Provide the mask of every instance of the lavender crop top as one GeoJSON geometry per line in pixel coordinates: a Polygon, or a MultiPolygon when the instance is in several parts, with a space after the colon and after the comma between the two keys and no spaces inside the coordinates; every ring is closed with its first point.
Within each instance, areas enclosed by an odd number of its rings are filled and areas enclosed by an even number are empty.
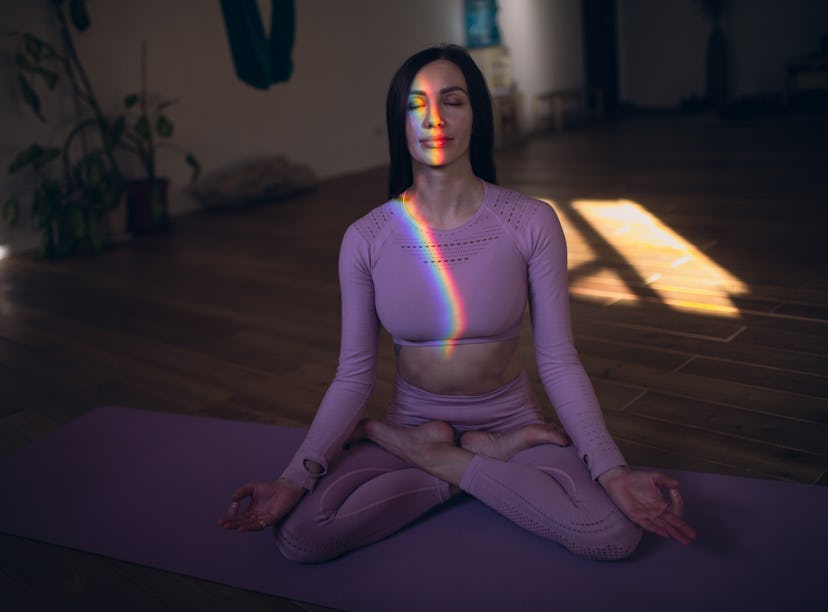
{"type": "Polygon", "coordinates": [[[345,233],[340,250],[339,272],[342,301],[342,338],[337,373],[324,397],[305,440],[282,475],[311,491],[318,477],[304,467],[305,459],[321,464],[324,473],[361,418],[374,385],[381,324],[400,345],[439,345],[497,341],[518,337],[527,299],[529,303],[537,365],[544,387],[558,415],[594,478],[625,461],[606,429],[595,394],[574,347],[569,316],[566,246],[561,226],[551,205],[484,181],[484,201],[475,215],[463,225],[446,231],[418,226],[398,199],[388,201],[352,224],[345,233]]]}

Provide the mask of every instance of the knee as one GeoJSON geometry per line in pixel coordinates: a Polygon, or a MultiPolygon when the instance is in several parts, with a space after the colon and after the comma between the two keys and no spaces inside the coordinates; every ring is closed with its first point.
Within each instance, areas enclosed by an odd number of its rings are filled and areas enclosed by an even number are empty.
{"type": "Polygon", "coordinates": [[[583,538],[573,538],[573,542],[567,543],[567,548],[572,552],[578,555],[592,560],[609,561],[617,561],[629,558],[636,550],[643,536],[643,532],[641,528],[631,522],[625,516],[620,516],[610,525],[605,525],[606,529],[602,529],[596,532],[585,534],[583,538]]]}
{"type": "Polygon", "coordinates": [[[341,554],[324,542],[320,540],[321,530],[299,524],[295,521],[288,521],[275,529],[274,534],[278,551],[288,560],[301,563],[318,563],[328,561],[341,554]]]}
{"type": "Polygon", "coordinates": [[[274,529],[274,534],[278,550],[286,558],[291,561],[303,563],[318,563],[328,561],[342,555],[347,549],[346,540],[332,522],[333,516],[325,514],[308,504],[309,497],[307,496],[281,524],[274,529]]]}

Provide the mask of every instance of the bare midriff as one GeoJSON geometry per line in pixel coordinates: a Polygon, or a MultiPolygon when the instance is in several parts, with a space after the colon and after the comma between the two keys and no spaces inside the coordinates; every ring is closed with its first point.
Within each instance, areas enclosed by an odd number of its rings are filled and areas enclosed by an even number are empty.
{"type": "Polygon", "coordinates": [[[519,375],[523,367],[519,347],[519,338],[509,340],[480,343],[460,344],[452,346],[448,350],[443,346],[400,346],[398,360],[398,371],[403,380],[415,386],[432,393],[443,395],[464,395],[468,396],[484,394],[503,386],[512,381],[519,375]]]}

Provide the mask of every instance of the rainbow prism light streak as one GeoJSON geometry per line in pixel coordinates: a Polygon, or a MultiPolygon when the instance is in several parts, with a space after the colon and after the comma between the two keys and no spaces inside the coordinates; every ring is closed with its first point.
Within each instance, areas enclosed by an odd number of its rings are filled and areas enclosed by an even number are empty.
{"type": "Polygon", "coordinates": [[[422,248],[424,253],[429,259],[429,269],[432,273],[435,298],[439,300],[444,310],[443,318],[444,322],[443,327],[445,331],[442,337],[444,342],[442,354],[447,360],[451,355],[458,339],[466,328],[467,318],[465,307],[460,293],[445,256],[439,245],[438,240],[434,232],[416,210],[406,207],[404,193],[401,202],[404,213],[403,218],[407,220],[411,234],[422,248]]]}

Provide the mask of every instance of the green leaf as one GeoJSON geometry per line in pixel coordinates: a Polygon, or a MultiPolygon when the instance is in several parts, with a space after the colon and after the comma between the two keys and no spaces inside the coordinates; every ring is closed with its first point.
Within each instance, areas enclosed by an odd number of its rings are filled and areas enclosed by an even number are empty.
{"type": "Polygon", "coordinates": [[[102,197],[103,211],[108,212],[115,209],[120,202],[121,190],[121,182],[113,175],[109,175],[104,183],[101,195],[102,197]]]}
{"type": "Polygon", "coordinates": [[[75,206],[70,209],[69,216],[69,223],[73,231],[74,239],[81,240],[85,238],[87,234],[86,216],[80,206],[75,206]]]}
{"type": "Polygon", "coordinates": [[[137,104],[140,99],[139,94],[134,93],[127,95],[124,99],[124,107],[127,109],[132,108],[136,104],[137,104]]]}
{"type": "Polygon", "coordinates": [[[39,68],[38,72],[43,78],[45,80],[47,87],[50,91],[54,90],[59,79],[59,74],[55,71],[43,68],[39,68]]]}
{"type": "Polygon", "coordinates": [[[34,169],[39,170],[53,160],[60,156],[61,152],[60,148],[51,147],[43,149],[40,149],[39,153],[32,161],[34,169]]]}
{"type": "Polygon", "coordinates": [[[9,174],[15,173],[31,163],[35,156],[32,150],[38,145],[30,145],[30,147],[18,152],[13,160],[9,165],[7,170],[9,174]]]}
{"type": "Polygon", "coordinates": [[[125,130],[125,119],[123,116],[119,116],[110,124],[107,127],[104,144],[106,150],[111,150],[119,143],[125,130]]]}
{"type": "Polygon", "coordinates": [[[141,115],[135,123],[134,128],[135,132],[139,135],[139,137],[145,140],[149,140],[151,136],[150,130],[149,121],[146,115],[141,115]]]}
{"type": "Polygon", "coordinates": [[[39,169],[60,154],[60,149],[51,147],[44,148],[34,142],[28,148],[18,152],[14,159],[8,168],[8,172],[12,173],[16,172],[30,164],[34,165],[35,169],[39,169]]]}
{"type": "Polygon", "coordinates": [[[174,127],[173,123],[167,117],[163,115],[159,115],[156,122],[156,131],[158,135],[164,138],[169,138],[173,135],[174,127]]]}
{"type": "Polygon", "coordinates": [[[37,67],[24,53],[18,52],[15,57],[16,62],[18,69],[30,72],[34,71],[37,67]]]}
{"type": "Polygon", "coordinates": [[[108,174],[106,170],[104,162],[99,152],[93,152],[84,157],[77,165],[75,175],[76,181],[84,190],[89,192],[93,197],[97,197],[97,193],[101,188],[104,181],[108,174]]]}
{"type": "Polygon", "coordinates": [[[90,20],[85,0],[71,0],[70,5],[70,17],[76,29],[81,32],[85,31],[90,25],[90,20]]]}
{"type": "Polygon", "coordinates": [[[195,156],[191,153],[187,153],[185,158],[186,162],[192,169],[191,180],[190,178],[191,183],[196,181],[201,172],[201,167],[199,162],[195,156]]]}
{"type": "Polygon", "coordinates": [[[35,193],[32,208],[32,215],[36,221],[36,226],[42,229],[50,226],[60,209],[62,200],[62,196],[60,186],[57,182],[49,179],[44,179],[35,193]]]}
{"type": "Polygon", "coordinates": [[[40,111],[40,101],[37,94],[23,74],[18,73],[18,77],[21,88],[23,92],[24,101],[31,108],[33,112],[40,120],[45,122],[45,118],[40,111]]]}
{"type": "Polygon", "coordinates": [[[37,37],[29,33],[24,33],[24,43],[26,51],[35,61],[39,61],[43,57],[44,52],[51,49],[53,51],[52,47],[37,37]]]}
{"type": "Polygon", "coordinates": [[[19,218],[20,208],[18,200],[16,198],[12,197],[5,202],[3,208],[3,217],[7,224],[11,226],[15,226],[19,218]]]}
{"type": "Polygon", "coordinates": [[[168,107],[178,102],[178,100],[174,99],[170,100],[166,100],[161,102],[156,105],[156,110],[159,111],[163,110],[168,107]]]}

